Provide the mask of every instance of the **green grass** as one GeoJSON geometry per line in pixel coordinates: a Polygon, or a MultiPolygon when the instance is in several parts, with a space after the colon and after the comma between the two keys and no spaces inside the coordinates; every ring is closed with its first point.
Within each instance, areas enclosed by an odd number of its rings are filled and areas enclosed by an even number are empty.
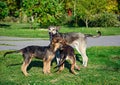
{"type": "Polygon", "coordinates": [[[6,56],[6,58],[3,58],[3,53],[4,55],[5,51],[0,51],[0,85],[120,85],[120,47],[116,47],[110,46],[112,47],[92,47],[87,49],[87,54],[89,57],[88,67],[86,68],[82,67],[81,63],[82,59],[76,51],[77,57],[77,63],[81,68],[81,70],[79,71],[75,71],[79,74],[75,75],[74,75],[69,72],[69,68],[70,66],[67,61],[66,63],[66,66],[64,70],[60,73],[54,73],[55,69],[52,69],[55,67],[56,63],[54,61],[51,68],[51,71],[52,73],[48,75],[43,74],[42,71],[42,65],[43,67],[42,61],[37,59],[33,59],[29,67],[28,66],[28,71],[30,75],[31,76],[26,77],[23,75],[20,69],[22,64],[22,58],[20,54],[11,54],[6,56]]]}
{"type": "MultiPolygon", "coordinates": [[[[12,36],[21,37],[25,37],[40,38],[49,38],[47,27],[46,29],[40,28],[38,24],[35,25],[35,28],[37,29],[30,29],[30,24],[14,24],[16,23],[9,24],[8,22],[8,26],[1,26],[0,29],[0,36],[12,36]]],[[[120,35],[120,27],[112,27],[106,28],[98,27],[100,28],[96,27],[92,28],[78,27],[80,28],[72,27],[65,27],[61,26],[60,32],[64,33],[69,32],[79,32],[89,34],[87,33],[92,34],[96,34],[96,31],[99,30],[101,31],[103,36],[116,35],[120,35]]]]}
{"type": "Polygon", "coordinates": [[[64,32],[78,32],[92,34],[96,34],[96,31],[99,31],[97,30],[101,31],[103,36],[117,35],[120,35],[120,27],[107,27],[109,28],[101,27],[97,27],[87,28],[83,27],[75,28],[76,27],[72,28],[66,27],[61,27],[63,28],[59,31],[64,32]]]}
{"type": "Polygon", "coordinates": [[[40,30],[36,29],[38,30],[24,29],[0,29],[0,36],[8,36],[21,37],[35,38],[48,38],[49,34],[48,36],[48,31],[42,30],[40,30]]]}

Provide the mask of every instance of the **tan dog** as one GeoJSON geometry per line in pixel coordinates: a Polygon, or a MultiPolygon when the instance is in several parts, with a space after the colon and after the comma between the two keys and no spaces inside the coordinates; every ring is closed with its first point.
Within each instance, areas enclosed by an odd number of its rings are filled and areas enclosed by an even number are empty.
{"type": "Polygon", "coordinates": [[[62,43],[63,39],[59,37],[54,37],[51,42],[49,46],[29,46],[19,50],[7,52],[4,54],[4,58],[7,54],[16,53],[17,53],[21,52],[23,56],[24,61],[22,67],[21,65],[21,69],[24,75],[27,76],[28,74],[26,70],[32,59],[32,58],[36,57],[34,58],[42,59],[43,61],[43,73],[46,73],[44,74],[49,73],[50,73],[50,68],[51,62],[55,55],[56,50],[62,46],[62,43]]]}

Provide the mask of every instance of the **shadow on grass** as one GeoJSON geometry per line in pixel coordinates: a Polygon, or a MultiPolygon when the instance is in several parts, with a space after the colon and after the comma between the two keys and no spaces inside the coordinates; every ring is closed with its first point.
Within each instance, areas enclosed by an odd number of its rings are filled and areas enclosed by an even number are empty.
{"type": "Polygon", "coordinates": [[[82,60],[80,60],[81,55],[80,54],[76,54],[76,61],[80,62],[82,65],[82,60]]]}
{"type": "MultiPolygon", "coordinates": [[[[64,63],[64,67],[70,70],[68,71],[71,72],[71,62],[66,60],[64,63]]],[[[80,62],[82,65],[82,61],[80,59],[81,55],[80,54],[76,54],[76,63],[77,61],[80,62]]],[[[54,58],[52,62],[56,62],[56,67],[57,65],[56,58],[54,58]]],[[[57,68],[56,71],[53,72],[56,72],[59,70],[57,68]]],[[[78,66],[79,66],[79,65],[78,64],[78,66]]]]}
{"type": "Polygon", "coordinates": [[[18,83],[13,82],[15,81],[10,81],[9,80],[5,81],[0,81],[0,85],[17,85],[18,83]]]}
{"type": "Polygon", "coordinates": [[[120,71],[120,56],[115,56],[115,57],[108,60],[109,61],[104,64],[106,64],[106,68],[105,66],[104,70],[113,71],[117,72],[120,71]]]}
{"type": "MultiPolygon", "coordinates": [[[[43,68],[43,61],[42,60],[38,61],[35,60],[31,61],[31,62],[27,68],[27,72],[28,71],[33,67],[39,67],[43,68]]],[[[65,68],[69,69],[69,72],[71,72],[70,67],[71,69],[71,63],[69,61],[65,61],[64,66],[65,64],[65,68]]],[[[80,54],[76,54],[76,61],[80,62],[81,64],[82,62],[80,59],[80,54]]],[[[11,64],[7,66],[14,66],[21,65],[22,67],[22,63],[18,63],[14,64],[11,64]]],[[[54,58],[51,64],[52,66],[53,62],[56,62],[56,59],[54,58]]]]}
{"type": "Polygon", "coordinates": [[[9,68],[9,66],[13,66],[22,65],[22,63],[18,63],[14,64],[7,65],[9,68]]]}
{"type": "Polygon", "coordinates": [[[27,69],[28,71],[33,67],[39,67],[43,68],[43,61],[31,61],[31,63],[29,65],[27,69]]]}
{"type": "Polygon", "coordinates": [[[8,24],[0,24],[1,29],[2,28],[6,28],[12,26],[8,24]]]}
{"type": "MultiPolygon", "coordinates": [[[[27,68],[28,72],[32,67],[41,67],[42,69],[43,65],[43,62],[41,61],[31,61],[31,62],[27,68]]],[[[23,62],[21,63],[19,63],[7,65],[8,66],[14,66],[21,65],[22,67],[23,62]]]]}

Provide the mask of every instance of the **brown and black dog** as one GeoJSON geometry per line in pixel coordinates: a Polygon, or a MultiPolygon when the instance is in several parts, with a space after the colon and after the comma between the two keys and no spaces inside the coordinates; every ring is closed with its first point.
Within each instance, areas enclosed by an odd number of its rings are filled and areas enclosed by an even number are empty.
{"type": "Polygon", "coordinates": [[[76,74],[75,70],[73,69],[77,68],[75,69],[80,70],[80,68],[76,63],[76,59],[74,50],[71,46],[66,44],[66,43],[65,41],[61,49],[59,49],[60,54],[59,52],[60,56],[60,60],[59,65],[58,65],[54,68],[59,67],[58,70],[58,72],[61,72],[64,68],[64,64],[65,60],[69,60],[71,63],[71,69],[70,69],[73,74],[76,74]]]}
{"type": "Polygon", "coordinates": [[[60,48],[62,45],[63,39],[59,37],[54,37],[51,42],[48,46],[28,46],[22,49],[14,51],[7,52],[4,54],[4,58],[7,54],[16,53],[17,53],[21,52],[23,56],[24,61],[22,67],[21,65],[21,69],[24,75],[27,76],[28,74],[26,70],[31,61],[33,57],[40,59],[44,60],[43,61],[43,73],[46,73],[44,74],[49,73],[50,73],[50,68],[51,62],[55,55],[56,50],[60,48]]]}

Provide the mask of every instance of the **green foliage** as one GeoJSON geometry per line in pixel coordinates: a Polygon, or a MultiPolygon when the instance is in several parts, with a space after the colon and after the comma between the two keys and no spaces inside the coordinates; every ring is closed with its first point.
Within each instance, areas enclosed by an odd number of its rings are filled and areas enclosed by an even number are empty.
{"type": "Polygon", "coordinates": [[[118,21],[117,16],[116,14],[104,12],[104,13],[99,14],[95,15],[93,20],[91,20],[90,26],[99,27],[107,27],[120,26],[120,22],[118,21]]]}
{"type": "Polygon", "coordinates": [[[63,16],[64,12],[63,10],[62,12],[63,8],[63,7],[61,3],[59,3],[59,0],[49,0],[48,2],[46,1],[42,1],[45,3],[41,5],[45,7],[44,9],[43,7],[41,14],[40,12],[39,18],[40,26],[45,26],[54,25],[58,25],[62,22],[61,18],[65,17],[63,16]]]}
{"type": "Polygon", "coordinates": [[[37,59],[33,59],[31,63],[28,68],[28,74],[29,72],[30,76],[26,77],[23,75],[20,69],[23,61],[22,56],[21,54],[13,54],[7,55],[4,59],[3,54],[7,51],[0,51],[0,76],[1,76],[0,80],[0,84],[3,85],[87,85],[119,85],[120,83],[120,61],[119,63],[120,57],[120,47],[92,47],[87,49],[87,53],[89,56],[89,58],[88,67],[84,68],[80,62],[82,59],[80,55],[76,52],[77,56],[77,64],[81,67],[80,71],[78,71],[74,70],[79,74],[75,75],[74,75],[69,72],[70,66],[71,65],[67,62],[65,62],[65,69],[60,73],[56,73],[54,68],[56,65],[56,63],[54,62],[52,63],[51,70],[51,74],[49,74],[47,75],[42,73],[43,62],[42,61],[37,59]]]}
{"type": "MultiPolygon", "coordinates": [[[[100,15],[105,12],[111,13],[112,12],[114,17],[114,14],[119,14],[119,0],[0,0],[7,4],[7,7],[5,11],[4,9],[3,12],[3,18],[8,14],[6,10],[9,9],[9,17],[14,17],[18,19],[17,21],[20,22],[24,22],[22,23],[29,22],[36,23],[36,22],[40,23],[40,26],[43,27],[48,27],[50,25],[60,25],[77,26],[84,26],[89,27],[90,23],[93,22],[94,17],[95,16],[100,14],[100,15]],[[70,8],[71,14],[70,16],[68,12],[70,8]],[[33,18],[33,20],[29,20],[31,19],[32,16],[33,18]]],[[[105,23],[108,24],[106,26],[110,26],[109,25],[109,23],[105,23]]],[[[103,17],[104,15],[106,16],[108,14],[104,14],[103,17]]],[[[103,26],[105,26],[106,25],[102,25],[103,26]]],[[[103,19],[105,18],[100,18],[103,19]]],[[[97,22],[96,20],[95,22],[97,22]]],[[[94,22],[93,24],[95,24],[94,22]]],[[[108,16],[109,18],[109,15],[108,16]]]]}
{"type": "Polygon", "coordinates": [[[61,19],[63,16],[63,12],[65,12],[61,10],[63,10],[63,6],[62,5],[59,1],[60,0],[46,0],[48,1],[43,0],[39,1],[40,0],[35,0],[27,1],[29,0],[24,0],[23,3],[23,11],[25,11],[28,16],[33,16],[33,15],[37,17],[37,22],[39,22],[41,27],[45,27],[51,25],[59,25],[57,24],[61,23],[60,17],[61,19]]]}
{"type": "Polygon", "coordinates": [[[5,2],[0,1],[0,19],[1,19],[5,18],[8,14],[8,10],[7,5],[5,2]]]}
{"type": "Polygon", "coordinates": [[[101,0],[103,1],[99,0],[83,0],[76,2],[78,3],[76,9],[77,7],[76,11],[77,9],[77,16],[81,19],[83,20],[86,25],[87,28],[89,24],[89,23],[92,19],[93,14],[94,15],[102,12],[105,11],[106,1],[107,0],[101,0]]]}

